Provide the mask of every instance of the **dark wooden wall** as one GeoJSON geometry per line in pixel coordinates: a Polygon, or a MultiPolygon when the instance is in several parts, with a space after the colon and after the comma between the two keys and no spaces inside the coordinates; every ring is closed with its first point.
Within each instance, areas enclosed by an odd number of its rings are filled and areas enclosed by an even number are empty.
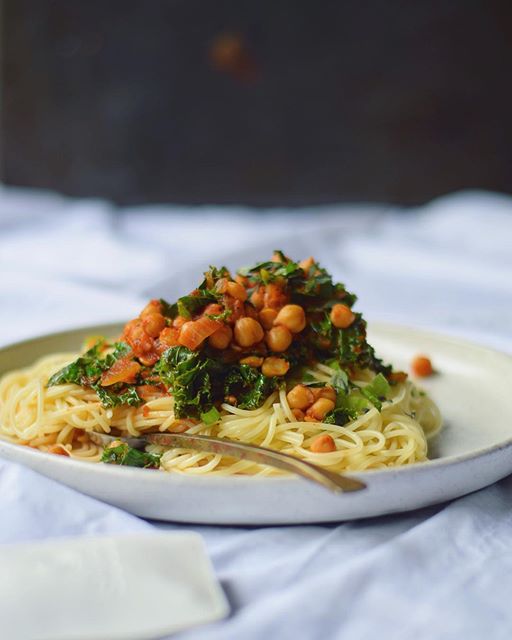
{"type": "Polygon", "coordinates": [[[254,204],[302,204],[335,200],[378,200],[415,203],[458,188],[475,187],[512,191],[512,6],[511,0],[337,0],[108,0],[2,0],[2,179],[8,183],[53,188],[70,194],[107,196],[118,201],[243,202],[254,204]]]}

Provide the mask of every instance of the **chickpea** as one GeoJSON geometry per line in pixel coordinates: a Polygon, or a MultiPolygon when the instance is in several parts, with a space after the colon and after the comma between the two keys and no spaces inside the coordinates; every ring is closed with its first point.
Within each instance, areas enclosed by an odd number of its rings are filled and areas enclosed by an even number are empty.
{"type": "Polygon", "coordinates": [[[235,281],[245,287],[247,287],[249,286],[249,282],[248,278],[239,274],[237,274],[234,279],[235,281]]]}
{"type": "Polygon", "coordinates": [[[209,337],[208,342],[210,346],[216,349],[226,349],[229,345],[231,341],[233,334],[231,327],[224,325],[216,331],[209,337]]]}
{"type": "Polygon", "coordinates": [[[265,288],[264,302],[261,306],[269,307],[278,310],[288,303],[289,298],[284,289],[284,281],[280,284],[276,281],[277,282],[269,283],[265,288]]]}
{"type": "Polygon", "coordinates": [[[301,422],[304,421],[304,417],[305,415],[303,411],[299,409],[292,409],[292,413],[297,421],[301,422]]]}
{"type": "Polygon", "coordinates": [[[163,315],[159,313],[153,313],[145,315],[142,319],[142,326],[144,330],[150,337],[154,338],[158,337],[160,333],[166,326],[166,321],[163,315]]]}
{"type": "Polygon", "coordinates": [[[226,311],[230,312],[228,313],[226,318],[226,322],[230,324],[234,325],[238,319],[244,316],[245,310],[245,306],[243,302],[237,299],[230,296],[225,295],[223,298],[223,303],[226,311]]]}
{"type": "Polygon", "coordinates": [[[247,292],[245,288],[240,284],[236,282],[228,282],[227,287],[227,293],[233,297],[244,302],[247,298],[247,292]]]}
{"type": "Polygon", "coordinates": [[[315,402],[315,398],[312,390],[306,386],[301,384],[298,384],[289,391],[287,395],[287,400],[291,409],[298,409],[302,410],[307,408],[315,402]]]}
{"type": "Polygon", "coordinates": [[[270,350],[276,352],[282,352],[286,351],[292,342],[293,336],[287,327],[283,326],[275,326],[265,335],[266,342],[270,350]]]}
{"type": "Polygon", "coordinates": [[[265,293],[265,289],[263,286],[259,286],[258,288],[254,290],[252,294],[250,299],[253,305],[258,309],[262,309],[264,305],[265,293]]]}
{"type": "Polygon", "coordinates": [[[304,310],[300,305],[290,304],[284,306],[279,312],[274,322],[275,325],[281,325],[285,326],[293,333],[299,333],[306,327],[306,320],[304,310]]]}
{"type": "Polygon", "coordinates": [[[427,377],[433,374],[434,370],[431,361],[428,357],[421,355],[417,355],[413,360],[411,364],[411,369],[413,374],[418,377],[427,377]]]}
{"type": "Polygon", "coordinates": [[[226,293],[227,289],[228,282],[227,278],[220,278],[215,284],[215,289],[218,293],[222,294],[226,293]]]}
{"type": "Polygon", "coordinates": [[[262,372],[265,376],[269,377],[276,376],[281,376],[285,375],[288,371],[290,366],[288,362],[282,358],[276,357],[266,357],[262,366],[262,372]]]}
{"type": "Polygon", "coordinates": [[[142,326],[136,324],[130,332],[129,341],[130,345],[138,352],[146,352],[150,351],[153,347],[153,342],[151,338],[147,335],[142,326]]]}
{"type": "Polygon", "coordinates": [[[255,356],[249,356],[240,360],[240,364],[244,364],[257,368],[261,367],[263,363],[264,359],[263,357],[255,356]]]}
{"type": "Polygon", "coordinates": [[[306,416],[312,418],[317,421],[321,421],[325,416],[328,413],[333,410],[335,406],[335,402],[327,398],[320,398],[314,402],[314,403],[308,410],[306,416]]]}
{"type": "Polygon", "coordinates": [[[336,393],[335,388],[328,386],[313,388],[312,391],[315,400],[321,398],[325,398],[330,400],[334,402],[336,401],[336,393]]]}
{"type": "Polygon", "coordinates": [[[266,330],[270,330],[272,328],[274,321],[278,314],[277,310],[270,308],[266,307],[261,310],[259,314],[259,318],[260,322],[266,330]]]}
{"type": "Polygon", "coordinates": [[[331,452],[336,450],[336,446],[334,441],[332,437],[328,434],[324,434],[316,437],[312,442],[310,446],[311,451],[315,453],[326,453],[331,452]]]}
{"type": "Polygon", "coordinates": [[[236,342],[243,347],[249,347],[261,341],[264,336],[264,331],[258,321],[248,317],[244,317],[236,320],[234,332],[236,342]]]}
{"type": "Polygon", "coordinates": [[[402,383],[406,381],[408,374],[402,371],[395,371],[397,372],[392,372],[388,377],[389,382],[396,384],[402,383]]]}
{"type": "Polygon", "coordinates": [[[332,308],[330,315],[330,319],[332,324],[337,328],[344,329],[348,327],[353,323],[355,319],[355,315],[352,311],[347,305],[341,304],[335,304],[332,308]]]}
{"type": "Polygon", "coordinates": [[[141,319],[142,318],[147,315],[150,315],[156,313],[160,314],[162,310],[160,301],[156,299],[153,299],[146,305],[140,314],[141,319]]]}

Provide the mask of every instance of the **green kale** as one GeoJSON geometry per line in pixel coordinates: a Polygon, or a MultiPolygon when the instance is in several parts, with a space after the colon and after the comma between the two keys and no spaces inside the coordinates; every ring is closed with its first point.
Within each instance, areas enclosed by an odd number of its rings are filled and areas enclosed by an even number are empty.
{"type": "MultiPolygon", "coordinates": [[[[305,277],[305,273],[299,264],[285,258],[286,262],[265,261],[252,266],[240,269],[238,274],[249,278],[252,285],[263,284],[267,284],[279,279],[286,279],[288,287],[292,290],[304,282],[305,277]]],[[[284,257],[281,251],[274,252],[280,254],[284,257]]]]}
{"type": "Polygon", "coordinates": [[[125,387],[118,392],[114,391],[112,387],[116,387],[119,385],[113,385],[107,389],[98,384],[91,385],[95,391],[104,407],[109,408],[122,405],[135,406],[139,406],[142,402],[142,400],[138,394],[134,386],[125,387]]]}
{"type": "Polygon", "coordinates": [[[213,289],[214,285],[219,279],[224,278],[230,278],[230,274],[228,269],[224,266],[218,268],[211,265],[209,269],[204,275],[205,276],[198,289],[202,291],[206,291],[210,293],[215,293],[213,289]]]}
{"type": "Polygon", "coordinates": [[[160,461],[161,455],[147,453],[131,447],[127,443],[122,443],[114,447],[108,447],[104,449],[102,456],[101,461],[107,463],[133,467],[158,469],[160,465],[160,461]]]}
{"type": "Polygon", "coordinates": [[[335,361],[328,364],[336,371],[331,378],[330,383],[336,390],[338,392],[344,393],[348,393],[350,385],[349,377],[347,373],[341,368],[338,362],[335,361]]]}
{"type": "Polygon", "coordinates": [[[73,383],[79,385],[85,384],[84,381],[95,380],[100,376],[103,370],[99,365],[101,351],[104,344],[104,340],[99,340],[95,345],[74,361],[61,369],[50,377],[47,386],[53,386],[68,383],[73,383]]]}
{"type": "Polygon", "coordinates": [[[342,392],[337,392],[336,404],[335,408],[322,420],[328,424],[335,424],[342,426],[348,422],[354,420],[360,415],[365,412],[370,408],[369,401],[358,393],[359,392],[355,390],[347,395],[342,392]]]}
{"type": "Polygon", "coordinates": [[[103,406],[108,408],[121,405],[138,406],[142,401],[138,395],[134,386],[114,385],[108,389],[100,386],[99,381],[102,373],[110,368],[119,359],[127,355],[130,351],[130,347],[122,342],[115,343],[111,352],[102,356],[106,341],[100,340],[90,349],[74,361],[51,376],[48,382],[48,386],[70,383],[93,388],[97,394],[103,406]]]}
{"type": "Polygon", "coordinates": [[[190,295],[179,298],[177,304],[178,314],[183,317],[189,319],[198,313],[205,306],[213,302],[217,302],[218,298],[219,297],[209,291],[197,296],[190,295]]]}
{"type": "Polygon", "coordinates": [[[380,411],[382,407],[382,403],[386,398],[391,390],[388,381],[380,372],[371,382],[360,390],[363,395],[380,411]]]}
{"type": "Polygon", "coordinates": [[[221,313],[217,314],[205,314],[205,316],[213,320],[221,321],[223,322],[227,320],[232,314],[232,310],[226,308],[221,313]]]}
{"type": "Polygon", "coordinates": [[[130,351],[130,347],[126,343],[120,342],[114,344],[114,350],[110,353],[102,357],[102,353],[105,346],[105,340],[99,340],[93,347],[80,356],[74,361],[51,376],[47,386],[53,386],[68,383],[72,383],[83,386],[90,386],[99,379],[102,373],[108,369],[120,358],[124,356],[130,351]]]}
{"type": "Polygon", "coordinates": [[[277,387],[278,379],[274,377],[268,377],[264,375],[258,370],[248,365],[232,365],[225,379],[224,386],[224,395],[233,395],[237,398],[238,402],[237,406],[243,409],[251,409],[258,408],[277,387]]]}
{"type": "Polygon", "coordinates": [[[173,319],[178,315],[178,307],[177,303],[170,304],[165,300],[161,298],[159,301],[161,306],[162,314],[163,315],[168,318],[173,319]]]}
{"type": "Polygon", "coordinates": [[[221,379],[225,365],[205,356],[199,352],[194,352],[182,346],[168,348],[155,366],[155,372],[159,374],[163,382],[173,393],[175,414],[178,418],[187,417],[200,418],[202,413],[207,413],[213,406],[215,400],[222,396],[222,383],[221,379]]]}
{"type": "Polygon", "coordinates": [[[233,395],[237,398],[239,407],[245,409],[258,408],[277,386],[277,379],[264,376],[260,371],[248,365],[229,364],[209,358],[200,352],[194,352],[182,346],[168,348],[163,354],[154,369],[174,395],[174,410],[177,417],[192,417],[205,420],[205,416],[212,419],[216,416],[212,411],[216,403],[222,402],[226,396],[233,395]]]}
{"type": "Polygon", "coordinates": [[[214,406],[210,410],[200,415],[201,421],[208,425],[214,424],[220,419],[221,415],[218,410],[214,406]]]}
{"type": "Polygon", "coordinates": [[[311,322],[311,330],[321,338],[331,341],[334,328],[330,320],[329,314],[324,311],[322,317],[318,320],[311,322]]]}

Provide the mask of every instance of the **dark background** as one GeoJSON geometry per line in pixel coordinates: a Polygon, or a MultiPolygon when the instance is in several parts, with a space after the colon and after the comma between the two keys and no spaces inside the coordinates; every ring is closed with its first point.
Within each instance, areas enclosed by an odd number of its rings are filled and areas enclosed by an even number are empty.
{"type": "Polygon", "coordinates": [[[0,0],[2,36],[1,180],[9,184],[51,188],[76,196],[105,196],[122,203],[147,201],[270,204],[302,204],[340,200],[371,200],[416,203],[459,188],[474,187],[512,192],[512,1],[506,0],[359,1],[243,0],[0,0]]]}

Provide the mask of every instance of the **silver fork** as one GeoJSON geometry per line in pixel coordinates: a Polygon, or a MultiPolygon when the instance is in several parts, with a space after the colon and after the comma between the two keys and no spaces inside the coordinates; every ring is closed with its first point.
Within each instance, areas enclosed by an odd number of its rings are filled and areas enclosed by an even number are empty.
{"type": "Polygon", "coordinates": [[[121,438],[93,431],[87,433],[95,443],[106,446],[115,441],[121,440],[133,448],[142,449],[149,443],[172,448],[185,448],[228,456],[241,460],[248,460],[273,467],[296,474],[306,479],[317,483],[334,492],[348,492],[361,490],[366,488],[366,484],[357,479],[329,471],[311,463],[284,453],[255,445],[209,436],[178,433],[147,432],[138,437],[121,438]]]}

